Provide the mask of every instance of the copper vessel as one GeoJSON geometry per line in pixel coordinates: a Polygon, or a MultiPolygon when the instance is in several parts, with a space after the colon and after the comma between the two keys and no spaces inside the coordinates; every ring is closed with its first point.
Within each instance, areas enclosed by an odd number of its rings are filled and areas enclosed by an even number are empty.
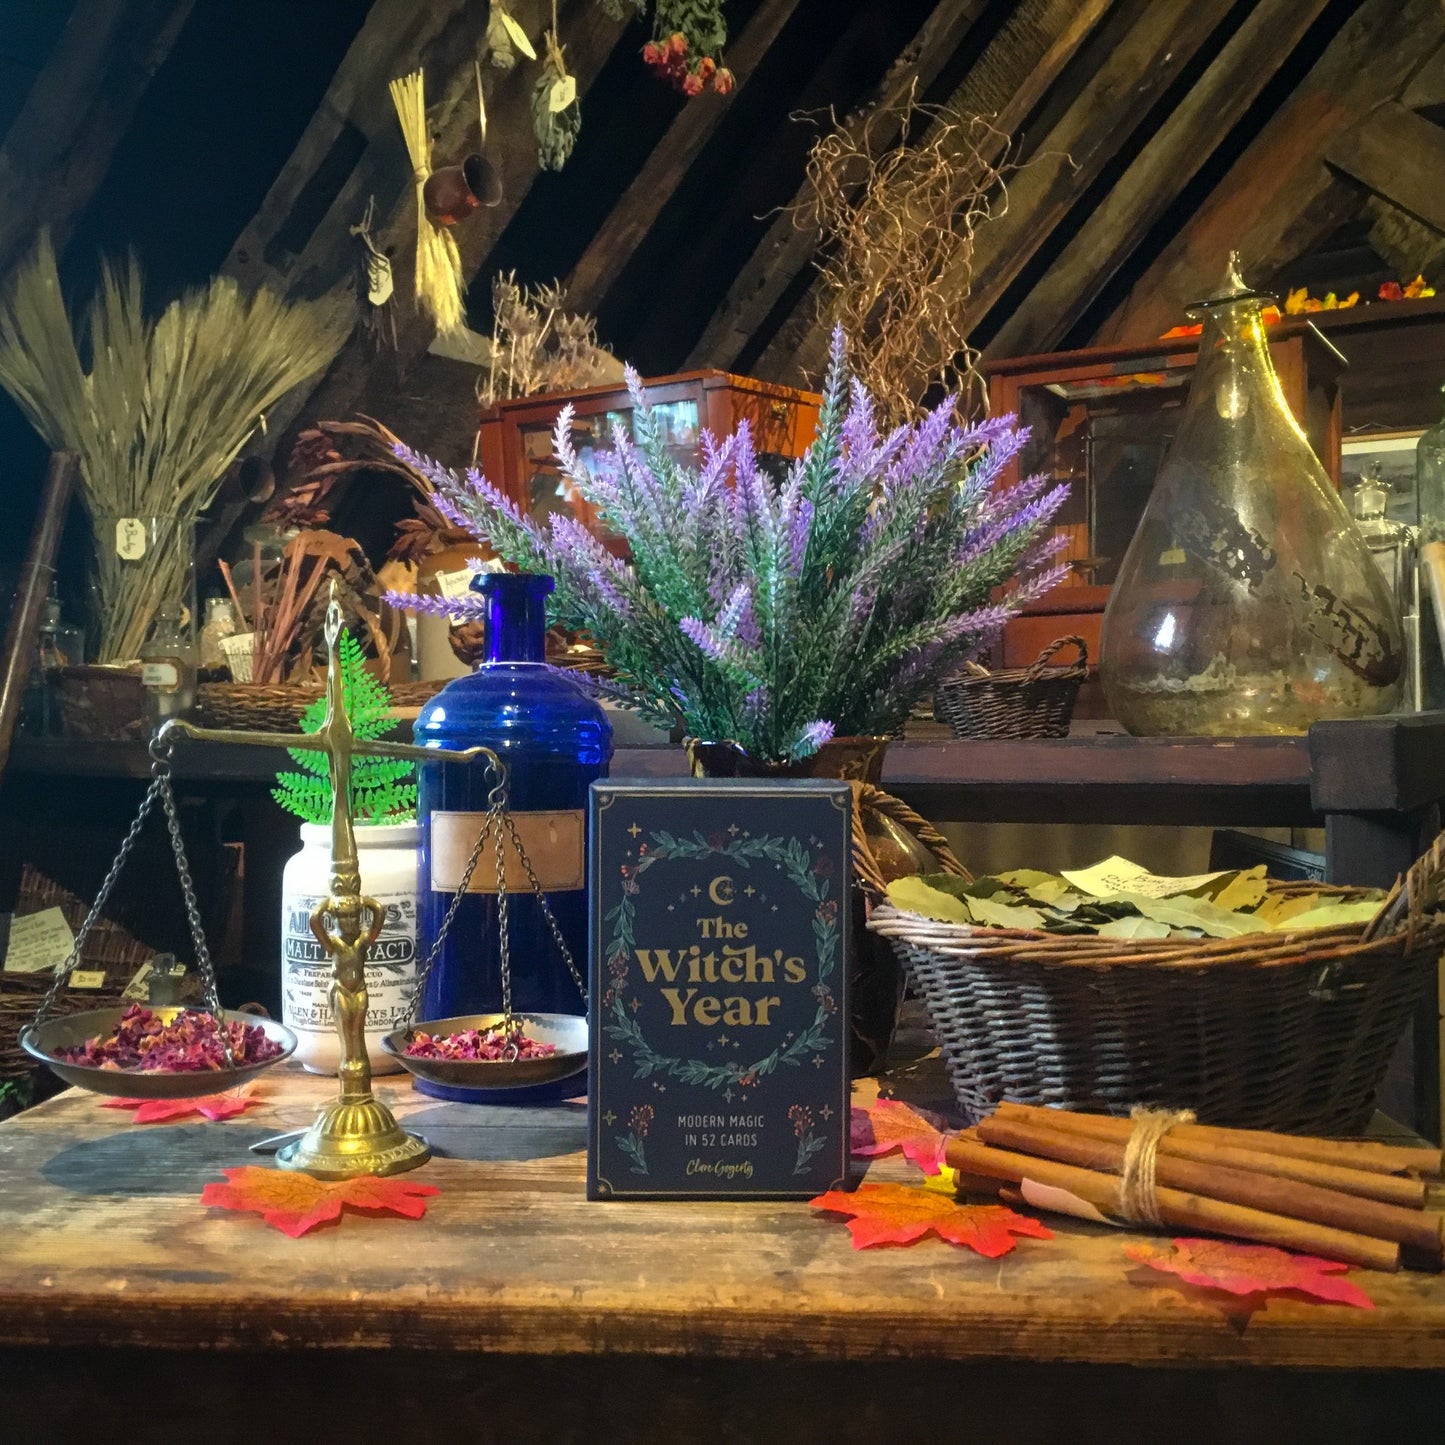
{"type": "Polygon", "coordinates": [[[441,167],[433,171],[424,183],[423,198],[427,216],[434,224],[447,226],[454,225],[480,206],[493,207],[502,199],[501,179],[496,169],[481,153],[471,153],[459,164],[441,167]]]}

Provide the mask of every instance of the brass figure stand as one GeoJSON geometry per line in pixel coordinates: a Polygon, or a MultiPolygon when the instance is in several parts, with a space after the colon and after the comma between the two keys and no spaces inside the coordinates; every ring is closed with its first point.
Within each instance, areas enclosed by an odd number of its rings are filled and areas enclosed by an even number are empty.
{"type": "Polygon", "coordinates": [[[328,659],[325,717],[319,730],[309,734],[252,732],[198,727],[181,719],[169,719],[156,734],[161,741],[177,733],[199,741],[325,752],[333,795],[331,893],[313,910],[309,926],[334,964],[329,997],[340,1042],[339,1099],[325,1107],[307,1132],[275,1155],[280,1166],[330,1180],[401,1173],[422,1165],[431,1156],[427,1141],[402,1129],[390,1109],[372,1095],[370,1065],[365,1046],[365,1024],[368,1002],[364,968],[367,953],[383,927],[384,909],[377,901],[362,894],[350,792],[353,757],[358,754],[421,761],[469,762],[484,757],[500,772],[501,762],[490,749],[444,750],[381,741],[357,743],[345,710],[338,644],[343,622],[334,579],[325,624],[328,659]]]}

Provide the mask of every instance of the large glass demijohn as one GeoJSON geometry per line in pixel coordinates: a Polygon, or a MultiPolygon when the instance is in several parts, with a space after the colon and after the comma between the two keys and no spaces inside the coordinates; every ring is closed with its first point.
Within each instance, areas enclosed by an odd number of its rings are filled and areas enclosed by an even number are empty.
{"type": "Polygon", "coordinates": [[[1202,322],[1198,362],[1180,422],[1112,591],[1104,619],[1100,676],[1114,717],[1134,735],[1225,735],[1302,733],[1316,720],[1387,712],[1398,704],[1404,676],[1399,608],[1354,522],[1288,407],[1272,364],[1262,314],[1267,297],[1245,287],[1234,255],[1221,291],[1189,311],[1202,322]]]}

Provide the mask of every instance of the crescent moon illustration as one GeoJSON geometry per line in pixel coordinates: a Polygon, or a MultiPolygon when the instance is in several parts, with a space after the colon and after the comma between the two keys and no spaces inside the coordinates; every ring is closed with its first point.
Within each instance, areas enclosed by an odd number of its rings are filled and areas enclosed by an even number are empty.
{"type": "Polygon", "coordinates": [[[722,875],[713,879],[709,887],[708,893],[712,902],[721,906],[731,905],[735,898],[735,892],[732,878],[727,875],[722,875]]]}

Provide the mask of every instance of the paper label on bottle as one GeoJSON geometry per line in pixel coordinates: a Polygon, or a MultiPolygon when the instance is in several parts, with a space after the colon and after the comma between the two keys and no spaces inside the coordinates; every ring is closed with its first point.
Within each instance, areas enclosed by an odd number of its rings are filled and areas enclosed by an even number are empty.
{"type": "Polygon", "coordinates": [[[147,550],[147,535],[144,523],[138,518],[127,517],[117,519],[115,526],[115,551],[124,561],[135,561],[141,559],[147,550]]]}
{"type": "Polygon", "coordinates": [[[71,972],[67,985],[72,989],[96,990],[105,987],[106,977],[104,970],[86,970],[76,969],[71,972]]]}
{"type": "MultiPolygon", "coordinates": [[[[375,1035],[388,1033],[405,1023],[407,1005],[414,989],[417,971],[417,911],[415,891],[392,893],[380,891],[376,898],[385,913],[381,933],[368,950],[364,970],[367,995],[366,1032],[375,1035]]],[[[330,997],[333,962],[310,928],[311,912],[325,900],[320,896],[308,894],[286,895],[283,908],[282,969],[283,1022],[297,1032],[334,1035],[335,1026],[330,997]]]]}
{"type": "Polygon", "coordinates": [[[452,571],[442,571],[435,574],[434,581],[441,595],[448,600],[457,600],[470,596],[471,582],[474,574],[470,568],[463,568],[452,571]]]}
{"type": "Polygon", "coordinates": [[[1185,564],[1187,560],[1187,554],[1184,549],[1175,547],[1168,549],[1160,554],[1159,565],[1164,566],[1180,566],[1185,564]]]}
{"type": "MultiPolygon", "coordinates": [[[[579,890],[585,886],[585,816],[582,810],[515,812],[511,816],[541,888],[545,891],[579,890]]],[[[432,891],[454,893],[460,886],[469,860],[486,819],[486,813],[437,812],[432,815],[430,849],[432,891]]],[[[498,891],[495,840],[489,837],[468,883],[469,893],[494,894],[498,891]]],[[[532,891],[525,867],[509,836],[505,839],[504,870],[508,895],[532,891]]]]}
{"type": "Polygon", "coordinates": [[[173,693],[179,688],[180,674],[177,664],[171,661],[144,662],[141,672],[142,682],[145,687],[164,693],[173,693]]]}
{"type": "Polygon", "coordinates": [[[124,989],[121,996],[123,1000],[150,1003],[153,984],[156,980],[165,979],[178,981],[184,978],[186,970],[185,964],[179,960],[173,960],[168,964],[157,965],[156,960],[143,963],[124,989]]]}
{"type": "Polygon", "coordinates": [[[1126,1227],[1122,1222],[1110,1219],[1092,1204],[1069,1191],[1053,1186],[1047,1186],[1026,1178],[1021,1181],[1020,1191],[1027,1202],[1037,1208],[1119,1228],[1126,1227]]]}
{"type": "Polygon", "coordinates": [[[60,907],[54,906],[36,913],[12,918],[3,969],[11,973],[34,973],[52,971],[65,963],[74,948],[74,936],[60,907]]]}
{"type": "Polygon", "coordinates": [[[1133,862],[1116,855],[1088,869],[1061,872],[1061,876],[1080,891],[1094,897],[1104,897],[1123,892],[1151,898],[1163,898],[1201,889],[1229,875],[1230,870],[1193,876],[1171,877],[1153,874],[1133,862]]]}

